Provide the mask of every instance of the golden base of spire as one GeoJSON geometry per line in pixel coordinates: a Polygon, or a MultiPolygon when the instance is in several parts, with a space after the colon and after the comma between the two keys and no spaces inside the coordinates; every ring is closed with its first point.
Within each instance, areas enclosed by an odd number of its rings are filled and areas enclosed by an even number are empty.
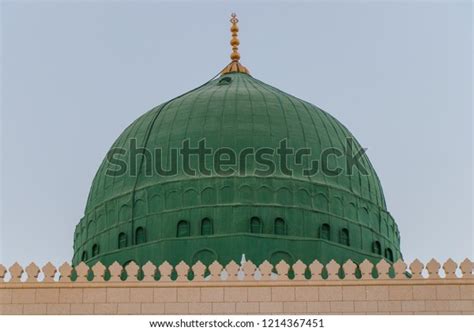
{"type": "Polygon", "coordinates": [[[244,66],[237,61],[233,61],[227,65],[221,72],[221,76],[222,75],[230,73],[236,73],[234,72],[241,73],[250,74],[249,70],[244,66]]]}
{"type": "Polygon", "coordinates": [[[228,73],[242,73],[249,74],[248,69],[242,65],[239,61],[240,59],[240,55],[238,51],[238,47],[240,43],[238,37],[238,33],[239,29],[237,24],[239,21],[237,18],[235,13],[232,13],[230,21],[232,25],[230,30],[232,34],[232,38],[230,44],[232,47],[231,60],[233,61],[227,65],[221,72],[221,76],[228,73]]]}

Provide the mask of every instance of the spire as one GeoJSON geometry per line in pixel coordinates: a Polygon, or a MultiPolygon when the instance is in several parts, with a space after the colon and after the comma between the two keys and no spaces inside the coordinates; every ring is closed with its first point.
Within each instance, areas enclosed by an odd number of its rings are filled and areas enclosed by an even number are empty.
{"type": "Polygon", "coordinates": [[[238,33],[239,29],[237,24],[239,21],[236,14],[232,12],[230,22],[232,24],[230,29],[232,36],[230,43],[232,47],[232,52],[230,56],[232,62],[225,67],[221,72],[221,76],[222,75],[229,73],[237,72],[249,74],[249,72],[247,68],[240,64],[239,59],[240,61],[240,54],[238,50],[238,45],[239,47],[240,42],[238,38],[238,33]]]}
{"type": "Polygon", "coordinates": [[[235,62],[236,61],[238,62],[240,59],[240,55],[238,51],[238,47],[240,43],[239,39],[238,38],[238,33],[239,29],[237,24],[239,21],[237,18],[235,13],[233,13],[232,12],[230,21],[232,24],[230,31],[232,32],[232,38],[230,43],[232,47],[231,60],[235,62]]]}

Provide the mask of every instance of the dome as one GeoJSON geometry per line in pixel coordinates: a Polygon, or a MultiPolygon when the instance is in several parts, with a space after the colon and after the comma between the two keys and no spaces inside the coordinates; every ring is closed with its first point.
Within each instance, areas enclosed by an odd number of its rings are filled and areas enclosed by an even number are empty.
{"type": "Polygon", "coordinates": [[[132,260],[142,265],[148,261],[177,263],[182,260],[190,264],[200,260],[207,263],[217,259],[221,264],[241,260],[243,254],[255,263],[284,260],[291,263],[299,259],[306,263],[317,259],[323,263],[333,259],[341,263],[348,259],[360,262],[364,259],[375,261],[384,257],[392,261],[401,257],[399,232],[396,224],[387,210],[381,184],[367,156],[363,154],[359,159],[363,169],[353,167],[352,172],[332,173],[334,169],[347,169],[346,159],[333,155],[316,171],[309,173],[313,158],[318,159],[328,151],[346,151],[350,141],[354,152],[362,148],[346,127],[328,113],[313,105],[277,89],[251,76],[245,68],[234,58],[220,77],[154,108],[135,120],[115,141],[93,180],[83,217],[75,230],[73,263],[102,261],[106,265],[116,261],[126,263],[132,260]],[[210,151],[202,160],[195,154],[185,158],[182,153],[186,144],[195,151],[199,146],[210,151]],[[284,145],[293,152],[283,158],[275,152],[284,145]],[[216,154],[227,161],[216,165],[216,154]],[[230,151],[237,157],[231,167],[230,151]],[[119,174],[117,169],[122,167],[127,170],[119,174]]]}

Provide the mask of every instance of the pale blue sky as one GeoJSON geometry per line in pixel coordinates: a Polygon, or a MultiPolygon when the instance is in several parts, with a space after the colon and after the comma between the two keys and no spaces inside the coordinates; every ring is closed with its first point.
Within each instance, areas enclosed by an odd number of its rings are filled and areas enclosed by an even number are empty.
{"type": "Polygon", "coordinates": [[[71,258],[74,227],[82,216],[91,181],[108,148],[125,127],[145,111],[208,80],[229,62],[229,13],[235,10],[239,16],[242,61],[255,77],[323,108],[344,123],[368,150],[368,154],[381,179],[389,209],[400,227],[404,257],[410,261],[417,257],[422,260],[473,257],[472,160],[473,148],[472,125],[472,6],[470,2],[308,2],[202,1],[198,5],[192,2],[132,1],[53,1],[49,2],[1,1],[1,128],[2,206],[0,228],[0,264],[54,261],[58,263],[71,258]]]}

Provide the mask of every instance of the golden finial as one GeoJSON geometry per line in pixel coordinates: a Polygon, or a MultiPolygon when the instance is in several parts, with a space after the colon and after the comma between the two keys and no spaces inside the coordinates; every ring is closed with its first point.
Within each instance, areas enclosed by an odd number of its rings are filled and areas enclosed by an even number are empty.
{"type": "Polygon", "coordinates": [[[237,24],[239,21],[236,16],[236,13],[232,13],[231,16],[230,22],[232,23],[231,29],[230,30],[232,34],[232,38],[230,43],[232,47],[231,60],[234,61],[239,61],[240,59],[240,55],[238,51],[238,47],[240,43],[239,39],[238,38],[238,33],[239,29],[237,24]]]}
{"type": "Polygon", "coordinates": [[[223,69],[221,75],[233,72],[237,72],[249,74],[249,70],[239,63],[240,58],[240,54],[238,50],[238,45],[239,47],[240,42],[238,38],[238,33],[239,29],[237,24],[239,21],[236,14],[232,12],[230,22],[232,24],[230,29],[232,36],[230,43],[232,47],[232,52],[230,56],[232,62],[223,69]]]}

